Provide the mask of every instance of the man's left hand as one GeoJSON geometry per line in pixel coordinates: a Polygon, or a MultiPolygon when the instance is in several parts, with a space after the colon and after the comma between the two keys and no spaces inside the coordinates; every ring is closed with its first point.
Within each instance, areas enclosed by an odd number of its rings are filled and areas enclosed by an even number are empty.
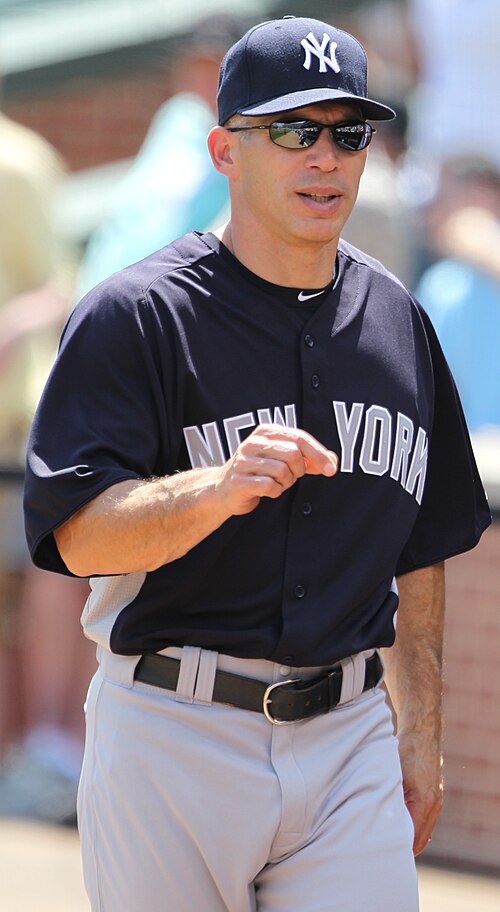
{"type": "Polygon", "coordinates": [[[412,818],[415,832],[413,848],[415,856],[420,854],[428,843],[442,807],[443,801],[442,755],[434,745],[425,745],[421,735],[399,733],[399,749],[403,775],[403,783],[405,803],[412,818]]]}

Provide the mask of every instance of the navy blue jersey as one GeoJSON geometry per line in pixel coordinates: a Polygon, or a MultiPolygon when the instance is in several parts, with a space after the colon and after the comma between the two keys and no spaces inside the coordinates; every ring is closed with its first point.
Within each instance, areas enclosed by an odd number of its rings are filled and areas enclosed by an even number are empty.
{"type": "Polygon", "coordinates": [[[211,235],[190,234],[101,284],[83,299],[67,322],[57,360],[38,408],[29,445],[25,502],[28,541],[34,562],[45,569],[68,572],[57,550],[52,530],[109,486],[126,479],[143,479],[223,462],[258,423],[271,422],[304,428],[340,456],[339,472],[335,477],[305,476],[277,499],[263,499],[252,513],[231,518],[181,558],[152,572],[93,578],[84,617],[87,635],[118,653],[135,654],[188,644],[243,657],[265,658],[294,665],[324,665],[356,652],[393,643],[397,597],[394,577],[474,547],[490,518],[456,390],[429,320],[401,284],[380,265],[343,242],[339,246],[336,281],[325,292],[312,316],[286,304],[278,289],[252,275],[211,235]]]}

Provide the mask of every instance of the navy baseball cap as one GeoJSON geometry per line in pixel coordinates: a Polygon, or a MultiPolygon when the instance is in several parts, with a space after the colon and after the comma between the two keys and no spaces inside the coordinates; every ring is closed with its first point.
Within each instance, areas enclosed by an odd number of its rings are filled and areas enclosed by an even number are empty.
{"type": "Polygon", "coordinates": [[[367,58],[363,47],[351,34],[316,19],[286,16],[281,19],[267,21],[253,27],[235,44],[229,49],[221,63],[217,99],[219,124],[223,125],[235,113],[254,116],[282,112],[321,101],[352,100],[358,104],[366,117],[376,120],[392,120],[396,115],[391,108],[367,97],[367,58]]]}

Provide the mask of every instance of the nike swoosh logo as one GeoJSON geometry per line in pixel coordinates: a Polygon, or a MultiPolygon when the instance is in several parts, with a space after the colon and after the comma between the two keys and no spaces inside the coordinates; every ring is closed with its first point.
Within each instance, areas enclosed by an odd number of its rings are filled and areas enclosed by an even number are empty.
{"type": "Polygon", "coordinates": [[[324,289],[320,290],[322,291],[306,295],[302,290],[298,295],[298,301],[303,302],[320,295],[324,293],[324,289]]]}

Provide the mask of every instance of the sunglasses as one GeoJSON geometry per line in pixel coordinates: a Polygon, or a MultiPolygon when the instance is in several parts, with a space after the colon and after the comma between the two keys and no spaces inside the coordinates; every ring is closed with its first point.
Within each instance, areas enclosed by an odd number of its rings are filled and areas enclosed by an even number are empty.
{"type": "Polygon", "coordinates": [[[301,149],[310,147],[317,141],[323,129],[329,130],[332,139],[341,149],[352,152],[357,152],[366,148],[370,143],[375,130],[369,123],[362,121],[347,121],[334,124],[324,124],[309,120],[286,122],[277,121],[267,125],[247,126],[227,128],[230,132],[238,132],[252,130],[268,130],[272,142],[279,146],[289,149],[301,149]]]}

